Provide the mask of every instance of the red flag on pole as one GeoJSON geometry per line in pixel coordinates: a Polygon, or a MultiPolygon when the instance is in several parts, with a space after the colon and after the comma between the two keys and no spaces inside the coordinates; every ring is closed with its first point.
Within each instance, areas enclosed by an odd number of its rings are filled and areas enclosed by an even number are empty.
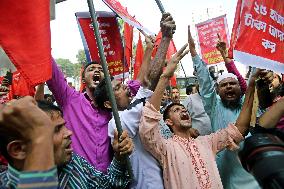
{"type": "MultiPolygon", "coordinates": [[[[173,40],[171,40],[169,45],[168,50],[166,55],[166,59],[169,60],[171,59],[172,55],[174,55],[177,51],[173,40]]],[[[156,38],[153,51],[152,53],[152,57],[154,57],[156,54],[157,50],[162,38],[162,34],[160,31],[157,36],[156,37],[156,38]]],[[[173,76],[170,81],[170,85],[172,86],[176,86],[177,82],[176,81],[176,76],[173,76]]]]}
{"type": "Polygon", "coordinates": [[[124,35],[125,47],[124,45],[125,58],[129,68],[131,67],[132,48],[133,34],[133,27],[129,25],[129,24],[125,22],[124,25],[124,35]]]}
{"type": "Polygon", "coordinates": [[[136,54],[134,68],[134,81],[137,78],[140,68],[142,64],[144,52],[143,51],[143,47],[141,37],[139,32],[139,39],[137,45],[136,54]]]}
{"type": "Polygon", "coordinates": [[[0,44],[12,62],[21,73],[30,85],[34,86],[51,78],[51,57],[50,22],[49,8],[50,2],[49,0],[2,0],[0,3],[0,44]]]}

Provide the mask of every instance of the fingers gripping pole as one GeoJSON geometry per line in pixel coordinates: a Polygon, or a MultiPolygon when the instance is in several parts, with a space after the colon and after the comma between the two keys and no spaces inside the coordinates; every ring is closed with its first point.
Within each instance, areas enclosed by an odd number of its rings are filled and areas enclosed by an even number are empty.
{"type": "MultiPolygon", "coordinates": [[[[110,99],[112,106],[112,110],[116,125],[119,137],[121,136],[123,130],[122,129],[120,119],[118,112],[117,106],[112,88],[110,77],[108,70],[108,65],[107,67],[106,59],[104,55],[104,50],[102,44],[102,40],[99,31],[99,27],[97,21],[97,17],[95,13],[95,9],[94,7],[93,0],[87,0],[88,2],[89,10],[92,20],[92,22],[94,29],[96,39],[99,52],[100,59],[107,85],[107,91],[110,97],[110,99]]],[[[127,164],[128,172],[130,176],[131,181],[132,180],[134,179],[131,165],[128,156],[126,156],[126,160],[127,164]]]]}
{"type": "MultiPolygon", "coordinates": [[[[160,0],[155,0],[157,5],[158,5],[159,8],[161,13],[163,13],[161,14],[165,13],[165,10],[160,0]]],[[[185,78],[187,78],[184,68],[181,62],[180,63],[181,67],[184,73],[185,78]]]]}

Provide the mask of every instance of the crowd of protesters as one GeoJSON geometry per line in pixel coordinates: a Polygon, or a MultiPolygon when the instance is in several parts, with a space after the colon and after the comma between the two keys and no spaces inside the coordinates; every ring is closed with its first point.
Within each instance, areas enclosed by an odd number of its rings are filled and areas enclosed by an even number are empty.
{"type": "Polygon", "coordinates": [[[166,63],[166,53],[176,29],[175,21],[169,13],[164,13],[160,23],[162,38],[155,57],[151,58],[154,45],[154,38],[146,35],[146,47],[141,69],[136,80],[124,81],[113,79],[111,82],[117,105],[123,131],[119,137],[116,127],[116,123],[112,114],[111,104],[101,63],[91,62],[86,65],[82,73],[82,81],[86,87],[82,93],[69,86],[55,61],[52,59],[52,78],[45,83],[53,95],[44,94],[44,84],[38,86],[33,96],[11,96],[9,78],[5,77],[1,82],[0,97],[0,188],[93,188],[182,189],[189,188],[216,189],[220,188],[233,189],[256,189],[260,187],[254,177],[243,168],[238,158],[238,151],[246,137],[250,135],[249,131],[256,87],[260,103],[257,116],[258,124],[265,129],[276,128],[284,130],[284,98],[283,83],[280,76],[270,71],[258,69],[251,72],[248,82],[240,74],[232,59],[228,57],[226,44],[220,39],[216,47],[223,57],[228,73],[213,75],[196,51],[195,44],[188,26],[188,42],[166,63]],[[190,53],[198,83],[188,86],[186,99],[181,101],[179,88],[173,87],[167,88],[180,60],[190,53]],[[133,173],[132,179],[127,164],[128,155],[133,173]]]}

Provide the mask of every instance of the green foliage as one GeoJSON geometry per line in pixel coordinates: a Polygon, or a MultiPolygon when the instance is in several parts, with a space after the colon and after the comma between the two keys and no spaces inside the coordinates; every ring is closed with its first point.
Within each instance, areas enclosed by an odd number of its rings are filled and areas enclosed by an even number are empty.
{"type": "Polygon", "coordinates": [[[77,63],[85,65],[86,63],[87,65],[87,59],[86,58],[85,51],[83,49],[79,49],[77,55],[76,54],[77,62],[77,63]]]}
{"type": "Polygon", "coordinates": [[[58,58],[60,59],[56,59],[57,64],[59,65],[62,71],[65,75],[65,76],[70,77],[76,78],[80,76],[81,64],[77,63],[78,64],[74,64],[68,59],[58,58]]]}

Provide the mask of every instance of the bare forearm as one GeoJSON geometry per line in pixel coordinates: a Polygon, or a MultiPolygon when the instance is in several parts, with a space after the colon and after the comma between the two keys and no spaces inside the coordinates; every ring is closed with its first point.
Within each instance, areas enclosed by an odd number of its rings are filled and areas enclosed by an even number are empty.
{"type": "Polygon", "coordinates": [[[281,118],[284,114],[284,99],[281,99],[275,104],[267,111],[260,117],[259,122],[260,126],[264,127],[265,128],[274,128],[277,124],[281,118]]]}
{"type": "Polygon", "coordinates": [[[147,46],[145,50],[144,56],[143,58],[142,65],[140,69],[139,73],[137,77],[137,80],[141,82],[139,83],[145,83],[143,82],[145,78],[146,77],[147,77],[149,73],[149,65],[151,61],[151,57],[153,48],[147,46]]]}
{"type": "Polygon", "coordinates": [[[158,112],[160,109],[161,102],[163,95],[163,94],[169,82],[169,78],[161,76],[161,78],[160,78],[155,90],[152,96],[149,101],[155,108],[158,112]]]}
{"type": "Polygon", "coordinates": [[[236,126],[239,130],[242,135],[245,135],[250,125],[251,116],[252,112],[253,103],[254,99],[255,85],[255,79],[251,80],[245,95],[245,99],[243,104],[242,109],[236,122],[236,126]]]}
{"type": "Polygon", "coordinates": [[[151,69],[149,75],[149,79],[151,82],[150,90],[154,90],[159,80],[159,77],[162,72],[162,69],[165,65],[165,61],[166,55],[170,42],[171,38],[165,37],[163,37],[159,46],[155,57],[152,63],[151,69]]]}

